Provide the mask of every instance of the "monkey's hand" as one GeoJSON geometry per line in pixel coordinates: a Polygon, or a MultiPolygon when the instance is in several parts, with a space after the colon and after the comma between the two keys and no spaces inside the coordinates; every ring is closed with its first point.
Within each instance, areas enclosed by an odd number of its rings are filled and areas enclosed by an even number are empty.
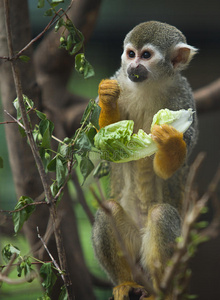
{"type": "Polygon", "coordinates": [[[186,155],[186,144],[183,138],[183,133],[181,133],[171,126],[165,124],[160,126],[156,125],[155,124],[151,132],[153,140],[156,142],[158,149],[157,153],[155,154],[154,161],[154,170],[158,176],[164,179],[167,179],[173,175],[175,171],[177,171],[182,165],[185,159],[186,155]]]}
{"type": "Polygon", "coordinates": [[[101,108],[101,110],[99,118],[99,124],[100,128],[104,127],[113,123],[120,121],[120,117],[117,100],[118,100],[120,93],[120,89],[117,80],[113,80],[107,79],[106,80],[102,80],[99,85],[99,91],[98,89],[99,99],[99,105],[101,108]]]}
{"type": "Polygon", "coordinates": [[[115,300],[122,300],[137,299],[137,297],[141,300],[152,300],[155,298],[151,296],[150,295],[147,291],[146,291],[144,287],[139,285],[134,282],[125,282],[121,284],[115,287],[114,286],[113,293],[114,297],[112,298],[115,300]]]}

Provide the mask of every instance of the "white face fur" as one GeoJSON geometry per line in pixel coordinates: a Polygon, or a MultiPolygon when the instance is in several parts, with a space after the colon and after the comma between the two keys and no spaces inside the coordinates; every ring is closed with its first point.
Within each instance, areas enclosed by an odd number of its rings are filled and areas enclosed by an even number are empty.
{"type": "Polygon", "coordinates": [[[144,45],[141,49],[137,49],[129,42],[125,47],[121,58],[122,60],[122,67],[128,80],[130,81],[139,83],[151,80],[155,80],[162,77],[164,78],[186,67],[195,53],[197,49],[188,45],[184,43],[180,43],[169,49],[170,52],[168,57],[165,58],[165,54],[161,52],[158,48],[153,45],[149,43],[144,45]]]}

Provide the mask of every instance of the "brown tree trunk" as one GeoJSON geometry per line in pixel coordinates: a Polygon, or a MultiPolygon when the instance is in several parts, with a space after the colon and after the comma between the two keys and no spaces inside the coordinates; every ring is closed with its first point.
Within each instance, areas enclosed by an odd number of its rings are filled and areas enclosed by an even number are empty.
{"type": "MultiPolygon", "coordinates": [[[[55,134],[61,138],[72,132],[78,127],[80,118],[85,106],[86,102],[80,98],[70,94],[66,89],[67,82],[74,66],[73,57],[70,57],[65,51],[58,49],[59,35],[52,32],[47,35],[38,48],[35,55],[35,60],[31,59],[28,63],[18,62],[19,66],[23,88],[23,92],[34,101],[36,107],[39,109],[45,108],[55,125],[55,134]]],[[[91,278],[85,263],[78,235],[76,219],[71,201],[67,192],[65,192],[59,210],[58,208],[61,227],[68,264],[69,271],[73,285],[73,293],[76,299],[95,299],[93,292],[91,278]]],[[[42,193],[43,189],[33,156],[25,138],[22,138],[18,131],[18,126],[15,124],[10,124],[5,126],[9,155],[17,197],[24,195],[29,196],[35,199],[42,193]]],[[[27,1],[14,1],[10,0],[11,25],[14,50],[17,51],[21,49],[29,42],[31,37],[27,1]]],[[[74,4],[70,11],[70,15],[76,27],[83,31],[86,39],[88,39],[92,31],[101,1],[97,1],[77,0],[74,4]]],[[[24,226],[24,232],[37,256],[41,259],[47,259],[46,252],[36,251],[36,245],[40,243],[37,235],[36,228],[38,225],[41,235],[45,233],[48,225],[49,217],[49,212],[46,205],[38,205],[34,213],[24,226]]],[[[0,61],[0,86],[2,98],[3,108],[8,111],[11,115],[15,116],[15,110],[12,103],[16,96],[14,84],[11,70],[11,66],[9,62],[0,61]]],[[[8,56],[7,43],[5,27],[3,0],[0,0],[0,56],[8,56]]],[[[48,247],[54,257],[57,261],[56,244],[53,235],[49,238],[48,247]]],[[[53,292],[52,299],[58,299],[60,286],[63,284],[60,279],[53,292]]],[[[29,48],[24,54],[33,59],[33,49],[29,48]]]]}

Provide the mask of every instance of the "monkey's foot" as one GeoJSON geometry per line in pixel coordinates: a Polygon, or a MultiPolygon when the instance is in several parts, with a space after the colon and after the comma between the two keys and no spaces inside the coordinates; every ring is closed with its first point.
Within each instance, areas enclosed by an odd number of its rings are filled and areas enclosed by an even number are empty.
{"type": "Polygon", "coordinates": [[[186,153],[186,144],[183,138],[183,133],[181,133],[171,126],[165,124],[160,126],[156,125],[155,124],[151,132],[153,140],[156,142],[158,149],[154,159],[154,169],[157,175],[164,179],[166,179],[172,176],[174,172],[178,170],[182,165],[185,159],[186,153]]]}
{"type": "Polygon", "coordinates": [[[111,299],[118,300],[151,300],[155,299],[149,296],[151,295],[146,291],[144,287],[134,282],[125,282],[113,288],[113,298],[111,299]]]}

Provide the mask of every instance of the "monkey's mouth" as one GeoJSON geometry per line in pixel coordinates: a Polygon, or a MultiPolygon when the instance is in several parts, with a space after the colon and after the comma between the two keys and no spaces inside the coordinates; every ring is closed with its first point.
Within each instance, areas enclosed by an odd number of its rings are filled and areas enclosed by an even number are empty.
{"type": "Polygon", "coordinates": [[[132,67],[130,66],[127,71],[129,79],[134,82],[141,82],[147,79],[148,72],[146,68],[142,65],[138,65],[137,67],[132,67]]]}

